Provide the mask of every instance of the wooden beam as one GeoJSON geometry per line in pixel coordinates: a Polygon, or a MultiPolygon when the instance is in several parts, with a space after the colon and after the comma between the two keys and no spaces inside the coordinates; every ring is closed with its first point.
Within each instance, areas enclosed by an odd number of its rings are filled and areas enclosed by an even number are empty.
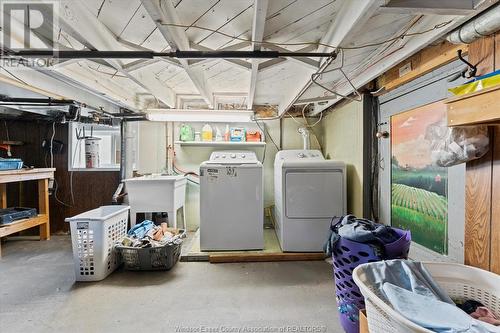
{"type": "MultiPolygon", "coordinates": [[[[224,61],[230,64],[235,65],[246,70],[250,70],[252,66],[250,62],[239,59],[221,59],[224,61]]],[[[215,51],[212,49],[198,44],[192,43],[190,43],[191,50],[192,49],[202,51],[215,51]]],[[[208,58],[210,59],[201,59],[203,60],[196,59],[191,62],[190,61],[190,65],[195,65],[193,64],[199,65],[206,62],[211,61],[218,60],[213,58],[208,58]]],[[[217,51],[222,51],[225,49],[221,49],[217,51]]]]}
{"type": "Polygon", "coordinates": [[[7,191],[6,184],[4,183],[0,183],[0,209],[4,209],[7,208],[7,191]]]}
{"type": "Polygon", "coordinates": [[[50,239],[50,233],[49,210],[49,197],[48,184],[49,178],[38,180],[38,210],[39,214],[46,216],[47,220],[45,224],[40,224],[40,240],[46,240],[50,239]]]}
{"type": "Polygon", "coordinates": [[[463,54],[468,54],[468,45],[464,44],[457,45],[445,41],[435,46],[431,46],[426,48],[388,70],[377,79],[379,87],[385,87],[384,92],[390,91],[419,77],[420,77],[443,65],[450,63],[458,58],[457,51],[462,50],[463,54]]]}
{"type": "MultiPolygon", "coordinates": [[[[163,23],[169,23],[182,24],[173,5],[170,0],[141,0],[144,7],[169,45],[172,50],[190,50],[190,43],[187,35],[184,29],[165,25],[163,23]]],[[[180,59],[179,61],[186,72],[191,81],[210,108],[213,108],[213,92],[209,86],[202,73],[194,71],[189,65],[187,59],[180,59]]]]}
{"type": "MultiPolygon", "coordinates": [[[[152,51],[152,50],[137,44],[130,42],[118,37],[115,37],[117,41],[123,45],[125,47],[131,50],[140,51],[152,51]]],[[[159,61],[163,61],[169,64],[173,65],[177,67],[182,68],[182,66],[178,60],[173,58],[165,57],[159,57],[161,58],[156,58],[153,60],[159,61]]],[[[148,61],[154,59],[138,59],[141,60],[148,61]]]]}
{"type": "Polygon", "coordinates": [[[134,71],[148,66],[156,63],[160,60],[156,59],[138,59],[122,66],[123,69],[129,73],[134,71]]]}
{"type": "Polygon", "coordinates": [[[47,215],[41,214],[37,216],[29,219],[19,220],[10,224],[0,227],[0,238],[34,227],[44,224],[47,224],[49,219],[47,215]]]}
{"type": "MultiPolygon", "coordinates": [[[[252,24],[252,41],[251,46],[252,50],[256,51],[261,50],[262,44],[257,42],[263,41],[266,19],[269,0],[254,0],[254,10],[252,24]]],[[[256,59],[252,59],[251,72],[250,84],[248,94],[247,105],[247,109],[252,109],[255,95],[259,71],[259,65],[260,61],[256,59]]]]}
{"type": "Polygon", "coordinates": [[[467,163],[466,173],[465,228],[464,256],[465,264],[480,268],[486,270],[490,269],[490,235],[491,212],[492,158],[491,149],[487,154],[480,159],[472,161],[467,163]]]}
{"type": "MultiPolygon", "coordinates": [[[[383,57],[383,61],[378,57],[371,63],[366,63],[363,67],[358,69],[356,73],[347,73],[354,87],[358,89],[362,87],[378,77],[391,68],[392,68],[394,63],[398,63],[410,57],[449,32],[470,18],[468,17],[456,17],[451,19],[451,23],[441,28],[430,31],[428,33],[414,36],[406,41],[404,46],[383,57]]],[[[417,31],[438,25],[443,23],[443,17],[439,16],[425,16],[407,32],[412,32],[417,31]]],[[[337,93],[345,96],[355,92],[350,84],[345,81],[337,87],[337,93]]],[[[323,111],[328,106],[320,107],[314,110],[313,115],[323,111]]],[[[331,95],[329,92],[327,95],[331,95]]]]}
{"type": "MultiPolygon", "coordinates": [[[[261,71],[272,68],[273,67],[288,60],[287,58],[281,57],[280,58],[276,58],[265,61],[260,63],[259,66],[259,71],[261,71]]],[[[309,52],[317,50],[317,46],[315,45],[309,45],[296,51],[294,52],[309,52]]]]}
{"type": "MultiPolygon", "coordinates": [[[[288,59],[298,64],[305,66],[314,70],[316,70],[319,68],[320,62],[312,59],[311,58],[307,58],[301,57],[302,58],[292,57],[288,57],[285,59],[288,59]]],[[[265,48],[275,51],[282,52],[290,52],[290,50],[288,50],[282,47],[276,45],[266,44],[265,43],[265,48]]],[[[314,50],[317,47],[313,47],[314,50]]]]}
{"type": "MultiPolygon", "coordinates": [[[[60,23],[65,31],[71,34],[74,38],[83,39],[87,45],[90,45],[90,49],[107,50],[127,50],[117,39],[115,35],[80,1],[66,0],[62,0],[62,4],[66,10],[60,12],[60,23]]],[[[165,85],[151,73],[130,73],[124,70],[122,62],[114,59],[105,60],[122,74],[141,87],[155,96],[167,105],[173,107],[175,106],[175,93],[172,89],[165,85]]]]}
{"type": "MultiPolygon", "coordinates": [[[[335,16],[325,35],[321,40],[321,44],[336,46],[342,46],[342,43],[346,41],[347,37],[356,29],[360,29],[373,14],[375,9],[379,7],[380,2],[376,0],[353,0],[349,1],[345,1],[335,16]]],[[[298,81],[294,88],[284,93],[284,97],[279,104],[279,115],[285,113],[295,102],[312,84],[311,75],[317,71],[310,69],[306,75],[298,81]]],[[[322,46],[318,46],[318,52],[333,51],[333,49],[322,46]]]]}
{"type": "Polygon", "coordinates": [[[500,86],[496,86],[492,87],[468,94],[461,96],[457,96],[446,101],[448,109],[448,126],[464,126],[477,124],[500,123],[500,111],[498,107],[498,102],[500,99],[500,86]]]}
{"type": "Polygon", "coordinates": [[[278,252],[276,253],[246,253],[230,254],[232,253],[224,254],[219,254],[209,255],[209,263],[227,263],[250,262],[265,262],[288,261],[317,261],[325,259],[325,253],[288,253],[278,252]]]}
{"type": "MultiPolygon", "coordinates": [[[[490,257],[490,270],[496,274],[500,274],[500,125],[493,128],[494,134],[494,139],[491,144],[493,153],[492,188],[491,226],[491,237],[490,244],[491,242],[490,257]]],[[[500,43],[497,49],[500,50],[500,43]]]]}

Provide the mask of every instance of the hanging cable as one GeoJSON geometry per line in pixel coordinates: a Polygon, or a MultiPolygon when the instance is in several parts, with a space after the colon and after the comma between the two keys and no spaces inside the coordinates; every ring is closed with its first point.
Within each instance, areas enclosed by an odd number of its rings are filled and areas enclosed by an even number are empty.
{"type": "Polygon", "coordinates": [[[50,148],[49,146],[50,152],[50,168],[53,168],[54,166],[54,160],[53,147],[53,143],[55,135],[55,120],[52,124],[52,133],[50,141],[50,148]]]}
{"type": "Polygon", "coordinates": [[[280,151],[280,149],[270,134],[267,130],[264,123],[264,130],[258,122],[258,119],[254,119],[255,122],[261,131],[263,131],[264,135],[269,138],[275,147],[277,151],[280,151]]]}
{"type": "Polygon", "coordinates": [[[10,141],[9,131],[8,126],[6,120],[3,120],[4,125],[6,132],[6,137],[7,141],[10,141]]]}
{"type": "MultiPolygon", "coordinates": [[[[311,75],[311,81],[322,88],[331,93],[342,98],[358,102],[362,101],[362,97],[360,93],[356,88],[343,69],[345,56],[344,50],[340,50],[340,65],[334,68],[326,70],[330,64],[324,66],[322,72],[321,70],[311,75]],[[353,91],[357,98],[355,98],[345,95],[340,94],[333,90],[327,87],[321,83],[319,83],[317,79],[321,77],[324,73],[325,74],[329,73],[339,71],[351,87],[353,91]]],[[[334,61],[329,59],[331,64],[334,61]]]]}
{"type": "Polygon", "coordinates": [[[299,42],[295,43],[279,42],[272,42],[255,40],[233,36],[215,29],[194,25],[187,25],[171,23],[160,23],[160,25],[184,28],[191,28],[208,31],[214,33],[224,36],[233,40],[235,40],[252,43],[257,43],[263,45],[290,46],[304,46],[308,45],[321,46],[337,50],[352,50],[383,45],[384,44],[401,39],[425,34],[445,27],[453,22],[453,20],[448,20],[450,21],[443,22],[423,31],[410,33],[402,33],[395,37],[378,42],[347,47],[327,44],[319,42],[299,42]]]}

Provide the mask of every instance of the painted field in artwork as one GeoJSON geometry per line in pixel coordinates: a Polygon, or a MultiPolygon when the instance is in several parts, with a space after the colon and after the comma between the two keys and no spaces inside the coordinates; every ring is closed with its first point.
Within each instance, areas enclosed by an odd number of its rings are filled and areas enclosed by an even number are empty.
{"type": "Polygon", "coordinates": [[[401,113],[391,118],[391,196],[391,223],[395,227],[411,230],[413,241],[441,254],[447,254],[448,198],[447,200],[448,174],[447,168],[432,166],[430,144],[425,138],[425,133],[428,126],[443,120],[445,116],[445,107],[440,103],[431,105],[401,113]]]}
{"type": "Polygon", "coordinates": [[[443,253],[445,249],[442,235],[446,234],[447,218],[447,202],[446,198],[435,193],[401,184],[392,184],[392,224],[404,229],[410,229],[412,232],[412,238],[416,242],[439,253],[443,253]]]}

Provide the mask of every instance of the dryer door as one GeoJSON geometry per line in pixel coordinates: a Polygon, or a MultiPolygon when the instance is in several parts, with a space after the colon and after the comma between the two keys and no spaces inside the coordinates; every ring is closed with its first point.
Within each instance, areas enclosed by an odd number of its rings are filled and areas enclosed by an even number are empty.
{"type": "Polygon", "coordinates": [[[289,218],[330,218],[334,216],[340,216],[344,214],[344,176],[341,170],[293,171],[289,170],[285,175],[286,215],[289,218]]]}

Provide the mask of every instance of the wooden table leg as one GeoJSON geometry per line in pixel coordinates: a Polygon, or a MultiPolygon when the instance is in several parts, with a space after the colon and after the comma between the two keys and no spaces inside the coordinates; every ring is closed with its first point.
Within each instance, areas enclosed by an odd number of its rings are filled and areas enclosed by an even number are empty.
{"type": "Polygon", "coordinates": [[[39,179],[38,182],[39,207],[39,214],[43,214],[47,216],[47,223],[40,225],[40,240],[46,240],[50,239],[50,229],[49,206],[49,200],[48,183],[48,179],[39,179]]]}
{"type": "Polygon", "coordinates": [[[0,208],[7,208],[7,187],[5,183],[1,183],[3,184],[0,184],[0,208]]]}
{"type": "MultiPolygon", "coordinates": [[[[0,209],[7,208],[7,190],[6,185],[7,184],[3,183],[1,184],[0,185],[0,209]]],[[[0,239],[0,259],[1,257],[1,237],[0,239]]]]}

